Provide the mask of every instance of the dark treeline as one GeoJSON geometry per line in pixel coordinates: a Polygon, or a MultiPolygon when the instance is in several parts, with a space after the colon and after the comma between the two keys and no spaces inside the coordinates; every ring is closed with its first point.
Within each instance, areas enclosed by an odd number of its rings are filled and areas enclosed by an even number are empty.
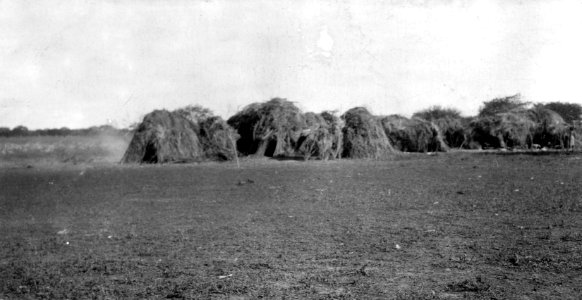
{"type": "Polygon", "coordinates": [[[11,129],[7,127],[0,127],[0,137],[14,137],[37,136],[91,136],[103,134],[120,135],[128,134],[132,131],[129,129],[118,129],[109,125],[95,126],[87,128],[77,129],[70,129],[65,127],[61,128],[55,128],[30,130],[26,127],[21,125],[22,126],[17,126],[11,129]]]}

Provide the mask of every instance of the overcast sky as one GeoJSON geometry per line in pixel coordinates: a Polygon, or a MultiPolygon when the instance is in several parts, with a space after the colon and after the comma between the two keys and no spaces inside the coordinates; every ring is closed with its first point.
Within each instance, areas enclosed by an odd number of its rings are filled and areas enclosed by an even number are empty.
{"type": "Polygon", "coordinates": [[[52,1],[0,0],[0,126],[12,127],[22,124],[30,128],[63,127],[77,128],[109,123],[121,128],[139,120],[147,113],[160,108],[173,109],[190,104],[200,104],[227,118],[248,104],[280,96],[294,102],[305,111],[337,110],[341,112],[355,106],[366,106],[375,114],[409,114],[432,105],[456,107],[466,115],[474,115],[483,101],[520,92],[526,100],[538,102],[560,101],[582,103],[582,3],[577,1],[417,1],[415,5],[402,1],[233,1],[220,0],[198,1],[121,1],[52,1]]]}

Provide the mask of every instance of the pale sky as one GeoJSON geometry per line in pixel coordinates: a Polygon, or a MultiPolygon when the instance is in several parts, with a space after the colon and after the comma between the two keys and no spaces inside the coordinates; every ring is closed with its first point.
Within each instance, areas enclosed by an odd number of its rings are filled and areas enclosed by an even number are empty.
{"type": "Polygon", "coordinates": [[[582,3],[578,1],[352,1],[309,1],[235,0],[181,1],[176,0],[44,1],[0,0],[0,126],[13,127],[22,124],[32,129],[64,126],[76,128],[107,124],[123,127],[138,121],[147,113],[155,109],[173,109],[190,104],[199,104],[224,117],[231,116],[247,104],[282,97],[294,102],[305,111],[337,110],[341,112],[355,106],[365,106],[378,115],[399,113],[408,116],[414,112],[433,105],[458,108],[464,115],[474,115],[483,101],[520,92],[527,101],[541,102],[558,101],[582,103],[582,3]]]}

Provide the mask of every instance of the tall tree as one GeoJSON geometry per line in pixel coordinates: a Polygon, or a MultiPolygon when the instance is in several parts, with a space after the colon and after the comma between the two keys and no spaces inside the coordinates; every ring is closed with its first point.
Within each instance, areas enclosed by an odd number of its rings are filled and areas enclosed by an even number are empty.
{"type": "Polygon", "coordinates": [[[574,121],[582,119],[582,105],[575,103],[552,102],[544,105],[544,107],[553,111],[559,114],[564,120],[566,122],[570,124],[574,121]]]}
{"type": "Polygon", "coordinates": [[[412,117],[419,118],[429,121],[432,121],[440,119],[450,118],[457,119],[461,118],[461,114],[459,110],[452,108],[446,108],[436,105],[423,110],[417,112],[412,115],[412,117]]]}
{"type": "Polygon", "coordinates": [[[0,127],[0,136],[10,136],[11,131],[10,128],[6,127],[0,127]]]}
{"type": "Polygon", "coordinates": [[[198,105],[188,105],[188,106],[181,108],[175,110],[174,112],[179,114],[189,120],[195,124],[201,123],[214,116],[213,112],[209,109],[198,105]]]}
{"type": "Polygon", "coordinates": [[[525,102],[521,100],[521,95],[519,94],[508,96],[509,97],[496,98],[492,100],[483,102],[483,106],[479,109],[479,117],[493,116],[499,113],[507,112],[513,110],[525,107],[531,103],[525,102]]]}
{"type": "Polygon", "coordinates": [[[25,136],[29,134],[29,131],[27,127],[20,125],[12,129],[12,135],[15,136],[25,136]]]}

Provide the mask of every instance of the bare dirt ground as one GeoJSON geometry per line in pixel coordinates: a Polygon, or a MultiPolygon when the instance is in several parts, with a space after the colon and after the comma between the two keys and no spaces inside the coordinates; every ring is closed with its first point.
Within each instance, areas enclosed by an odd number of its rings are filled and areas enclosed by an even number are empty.
{"type": "Polygon", "coordinates": [[[131,136],[119,134],[108,134],[104,133],[90,136],[37,136],[15,137],[0,137],[0,168],[11,168],[19,166],[29,166],[58,167],[64,164],[72,165],[79,164],[110,164],[119,162],[128,146],[131,136]]]}
{"type": "Polygon", "coordinates": [[[0,169],[0,299],[58,299],[176,298],[181,299],[462,299],[581,299],[582,292],[582,155],[486,155],[454,153],[435,155],[407,155],[387,161],[352,161],[312,162],[257,160],[243,161],[239,170],[232,163],[152,166],[82,165],[7,167],[0,169]]]}

